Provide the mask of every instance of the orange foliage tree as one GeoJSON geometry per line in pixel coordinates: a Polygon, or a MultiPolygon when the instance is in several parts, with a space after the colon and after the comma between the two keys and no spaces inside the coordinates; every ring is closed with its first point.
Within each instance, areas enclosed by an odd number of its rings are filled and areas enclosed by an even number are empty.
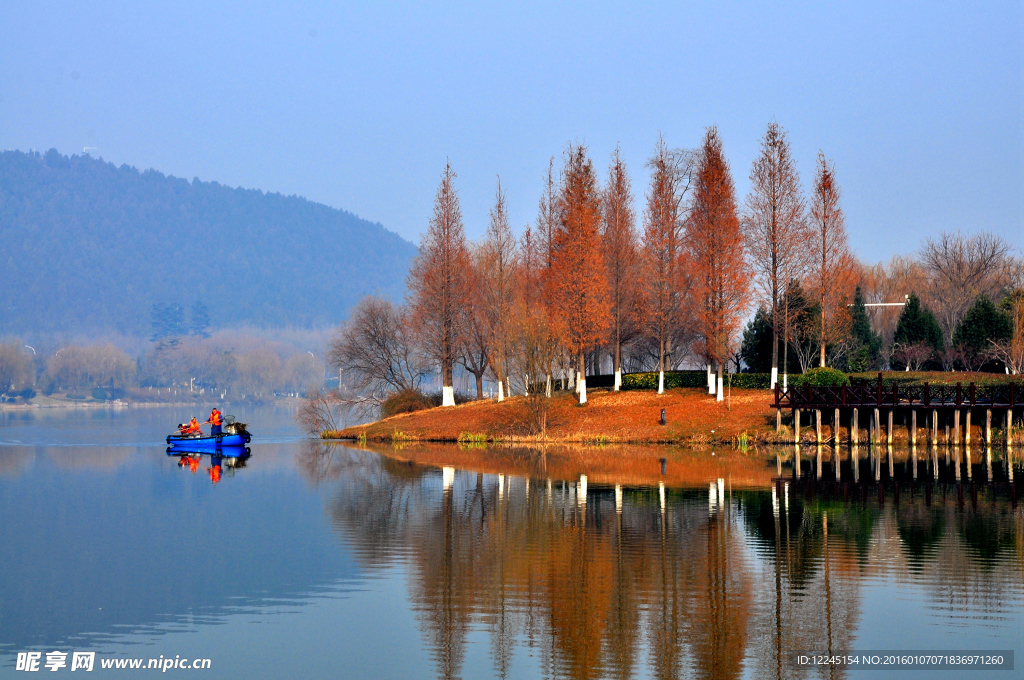
{"type": "Polygon", "coordinates": [[[850,321],[850,316],[846,303],[851,297],[852,289],[855,285],[857,272],[856,263],[849,250],[844,216],[840,203],[840,189],[835,177],[834,164],[819,152],[811,206],[812,256],[810,262],[810,281],[815,300],[820,310],[819,336],[820,366],[826,366],[826,348],[829,343],[846,335],[850,321]]]}
{"type": "Polygon", "coordinates": [[[570,145],[565,152],[565,163],[558,200],[560,227],[554,234],[552,261],[547,280],[548,298],[562,332],[563,341],[569,354],[578,360],[578,388],[580,403],[586,403],[585,353],[605,338],[609,323],[608,287],[604,269],[600,238],[601,210],[600,193],[592,163],[583,145],[570,145]]]}
{"type": "Polygon", "coordinates": [[[603,200],[604,214],[602,240],[611,312],[613,354],[614,390],[618,392],[621,381],[621,345],[632,336],[635,323],[638,254],[631,182],[625,165],[616,147],[609,170],[609,177],[603,200]]]}
{"type": "Polygon", "coordinates": [[[742,223],[746,248],[762,300],[768,306],[772,325],[772,364],[771,387],[774,388],[778,373],[779,326],[783,316],[779,306],[789,281],[800,277],[807,258],[808,242],[803,198],[801,194],[798,175],[785,130],[773,121],[768,127],[761,143],[761,152],[753,164],[750,175],[751,189],[746,201],[746,214],[742,223]]]}
{"type": "Polygon", "coordinates": [[[686,237],[692,290],[698,331],[700,335],[699,350],[718,366],[718,400],[722,399],[722,365],[729,357],[742,315],[749,303],[749,278],[743,248],[743,239],[737,215],[734,187],[717,128],[713,126],[707,129],[699,154],[695,179],[693,209],[687,222],[686,237]]]}
{"type": "Polygon", "coordinates": [[[690,187],[692,156],[688,153],[669,150],[660,137],[655,153],[648,163],[653,172],[647,195],[647,205],[643,217],[643,245],[640,251],[642,279],[641,305],[647,334],[657,342],[659,354],[659,393],[664,392],[664,373],[667,355],[672,353],[672,341],[682,322],[684,307],[685,276],[683,235],[684,211],[683,201],[690,187]]]}
{"type": "Polygon", "coordinates": [[[458,196],[453,184],[456,174],[449,162],[442,175],[442,179],[436,195],[433,215],[421,242],[419,252],[412,265],[407,282],[413,321],[426,353],[440,368],[442,380],[442,406],[454,405],[453,367],[462,346],[465,327],[465,302],[469,293],[470,263],[458,196]]]}

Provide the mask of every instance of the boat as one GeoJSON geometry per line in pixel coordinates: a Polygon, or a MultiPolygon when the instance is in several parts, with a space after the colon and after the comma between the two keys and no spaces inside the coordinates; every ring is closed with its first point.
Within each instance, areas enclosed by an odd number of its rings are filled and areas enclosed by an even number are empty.
{"type": "Polygon", "coordinates": [[[247,432],[241,433],[223,433],[215,435],[179,435],[171,434],[166,437],[166,442],[170,447],[209,453],[217,449],[244,448],[250,441],[252,436],[247,432]]]}
{"type": "Polygon", "coordinates": [[[180,434],[186,425],[179,424],[179,433],[171,434],[166,437],[166,442],[169,447],[180,450],[184,453],[190,451],[212,454],[219,449],[244,449],[251,439],[251,435],[247,430],[245,424],[235,421],[234,416],[226,416],[223,433],[206,435],[202,433],[190,434],[180,434]]]}

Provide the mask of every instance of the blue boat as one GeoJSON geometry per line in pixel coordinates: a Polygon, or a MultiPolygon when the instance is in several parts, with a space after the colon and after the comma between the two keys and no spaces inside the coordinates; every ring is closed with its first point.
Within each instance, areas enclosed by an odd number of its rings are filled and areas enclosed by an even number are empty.
{"type": "Polygon", "coordinates": [[[168,435],[165,442],[171,447],[203,452],[212,452],[217,449],[244,448],[251,438],[250,433],[246,432],[242,434],[225,434],[192,436],[186,435],[168,435]]]}

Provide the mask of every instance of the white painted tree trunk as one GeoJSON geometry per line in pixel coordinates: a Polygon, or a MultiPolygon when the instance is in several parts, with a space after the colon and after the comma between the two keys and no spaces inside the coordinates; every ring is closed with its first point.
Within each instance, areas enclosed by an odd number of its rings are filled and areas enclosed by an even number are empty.
{"type": "Polygon", "coordinates": [[[575,391],[578,395],[580,393],[581,385],[585,382],[585,378],[578,370],[575,375],[575,391]]]}
{"type": "Polygon", "coordinates": [[[770,389],[774,390],[776,385],[778,381],[778,367],[772,367],[771,372],[770,389]]]}
{"type": "Polygon", "coordinates": [[[658,394],[664,394],[664,371],[659,371],[658,394]]]}
{"type": "Polygon", "coordinates": [[[716,401],[720,402],[724,400],[723,379],[720,375],[717,378],[717,392],[716,401]]]}
{"type": "Polygon", "coordinates": [[[706,366],[707,374],[708,394],[714,394],[715,392],[713,377],[710,364],[706,366]]]}
{"type": "Polygon", "coordinates": [[[787,389],[788,385],[788,373],[784,373],[783,376],[783,389],[787,389]]]}
{"type": "Polygon", "coordinates": [[[529,388],[530,384],[529,380],[529,376],[524,376],[525,380],[524,381],[525,388],[524,389],[524,396],[529,396],[529,388]]]}
{"type": "Polygon", "coordinates": [[[498,395],[497,400],[499,403],[503,401],[505,397],[504,392],[504,382],[499,380],[498,385],[498,395]]]}
{"type": "Polygon", "coordinates": [[[442,406],[455,406],[454,394],[454,390],[453,386],[443,386],[442,391],[442,406]]]}
{"type": "Polygon", "coordinates": [[[614,378],[614,391],[620,391],[621,383],[621,369],[615,371],[614,378]]]}
{"type": "Polygon", "coordinates": [[[584,404],[587,402],[586,385],[585,377],[581,377],[578,382],[579,390],[579,403],[584,404]]]}
{"type": "Polygon", "coordinates": [[[550,374],[547,374],[546,381],[546,397],[549,398],[552,396],[552,378],[550,374]]]}

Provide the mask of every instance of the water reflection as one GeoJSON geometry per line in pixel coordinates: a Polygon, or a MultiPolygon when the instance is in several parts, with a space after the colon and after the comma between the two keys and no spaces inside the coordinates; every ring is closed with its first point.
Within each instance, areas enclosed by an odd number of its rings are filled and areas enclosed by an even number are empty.
{"type": "MultiPolygon", "coordinates": [[[[958,484],[953,462],[933,471],[930,460],[872,450],[859,460],[848,451],[788,450],[750,455],[670,451],[664,477],[660,463],[665,450],[544,451],[524,449],[475,450],[425,446],[360,450],[314,443],[300,453],[299,465],[309,482],[329,489],[328,512],[340,535],[367,571],[406,564],[412,603],[439,678],[461,677],[473,633],[486,634],[493,674],[506,678],[517,655],[534,659],[543,677],[696,677],[701,678],[846,676],[845,668],[802,670],[790,663],[793,650],[837,651],[854,648],[871,633],[862,629],[864,588],[907,587],[920,591],[929,620],[919,620],[908,610],[899,626],[931,628],[958,641],[957,648],[1016,648],[1024,577],[1024,529],[1006,464],[989,472],[964,467],[964,475],[993,480],[992,486],[958,484]],[[970,629],[954,630],[957,620],[971,620],[970,629]]],[[[922,648],[911,636],[903,646],[922,648]]],[[[903,633],[893,629],[888,639],[897,641],[903,633]]]]}
{"type": "Polygon", "coordinates": [[[249,448],[238,451],[236,455],[224,455],[218,448],[218,453],[210,454],[199,451],[184,451],[179,448],[168,448],[166,452],[168,456],[176,460],[179,468],[186,469],[195,475],[198,471],[205,455],[209,462],[205,469],[213,485],[220,483],[225,467],[233,474],[237,470],[245,467],[251,455],[249,448]]]}

